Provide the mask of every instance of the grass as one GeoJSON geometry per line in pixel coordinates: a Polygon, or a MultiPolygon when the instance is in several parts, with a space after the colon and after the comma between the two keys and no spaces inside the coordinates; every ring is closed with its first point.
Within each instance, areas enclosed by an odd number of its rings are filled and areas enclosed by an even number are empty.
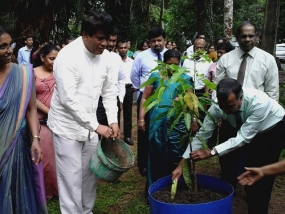
{"type": "MultiPolygon", "coordinates": [[[[146,204],[146,200],[144,194],[144,190],[145,186],[146,178],[141,176],[138,171],[135,162],[135,164],[129,171],[125,173],[120,177],[119,182],[114,183],[110,183],[99,181],[98,186],[95,207],[94,205],[93,213],[100,214],[149,214],[149,208],[146,204]]],[[[48,202],[48,210],[49,214],[60,214],[59,201],[58,199],[53,199],[48,202]]],[[[132,116],[133,114],[133,135],[132,133],[134,142],[136,143],[137,139],[136,132],[137,134],[136,111],[136,106],[134,106],[132,116]]],[[[136,145],[131,147],[132,151],[136,154],[137,149],[136,145]]]]}
{"type": "MultiPolygon", "coordinates": [[[[145,178],[139,175],[136,165],[120,177],[120,182],[116,183],[111,183],[99,182],[98,187],[96,201],[93,211],[94,214],[149,214],[149,208],[146,204],[146,200],[144,196],[145,178]]],[[[277,176],[275,184],[273,188],[269,214],[282,213],[280,210],[284,211],[285,207],[284,201],[285,193],[284,189],[285,183],[285,175],[277,176]]],[[[219,176],[219,164],[218,157],[215,157],[197,162],[197,174],[205,174],[215,176],[219,176]]],[[[48,208],[49,214],[60,214],[59,203],[58,199],[53,199],[48,202],[48,208]]],[[[133,139],[136,143],[136,106],[133,107],[133,139]]],[[[283,150],[280,157],[280,160],[285,159],[285,150],[283,150]]],[[[131,147],[135,155],[136,153],[136,144],[131,147]]],[[[234,211],[233,209],[233,214],[241,214],[234,211]]]]}
{"type": "MultiPolygon", "coordinates": [[[[119,182],[111,183],[99,182],[97,192],[96,203],[92,213],[101,214],[149,214],[149,208],[146,204],[146,201],[144,196],[144,192],[145,178],[139,175],[135,167],[122,175],[119,182]]],[[[48,210],[50,214],[60,214],[59,205],[58,199],[53,199],[48,202],[48,210]]]]}

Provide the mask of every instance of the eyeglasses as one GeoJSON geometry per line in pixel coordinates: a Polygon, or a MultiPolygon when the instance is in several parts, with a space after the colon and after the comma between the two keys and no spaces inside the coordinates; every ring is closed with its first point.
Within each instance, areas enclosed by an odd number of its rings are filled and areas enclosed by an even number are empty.
{"type": "Polygon", "coordinates": [[[10,47],[12,50],[16,47],[16,43],[13,43],[9,45],[0,46],[0,50],[3,51],[7,51],[10,47]]]}

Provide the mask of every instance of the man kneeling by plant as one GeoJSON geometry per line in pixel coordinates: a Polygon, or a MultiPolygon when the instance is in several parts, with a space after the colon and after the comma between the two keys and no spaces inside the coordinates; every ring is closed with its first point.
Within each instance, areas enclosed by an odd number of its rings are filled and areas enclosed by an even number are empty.
{"type": "MultiPolygon", "coordinates": [[[[190,151],[190,144],[185,152],[182,160],[172,174],[172,180],[179,179],[182,173],[182,167],[184,160],[190,157],[192,161],[197,161],[212,157],[212,156],[219,155],[222,174],[222,178],[234,185],[237,183],[237,176],[243,172],[244,166],[253,167],[258,167],[277,162],[285,143],[283,132],[285,130],[284,109],[277,102],[266,95],[265,93],[255,89],[247,88],[242,88],[238,81],[230,78],[221,80],[217,86],[217,93],[218,103],[211,106],[209,112],[217,122],[221,118],[229,123],[232,128],[236,130],[235,134],[220,144],[214,147],[213,150],[202,149],[202,142],[198,139],[208,139],[212,134],[215,128],[215,124],[208,115],[204,120],[203,125],[192,142],[192,151],[190,151]]],[[[273,185],[275,177],[271,177],[265,177],[255,183],[251,186],[246,186],[245,191],[247,192],[248,214],[267,214],[273,185]]]]}

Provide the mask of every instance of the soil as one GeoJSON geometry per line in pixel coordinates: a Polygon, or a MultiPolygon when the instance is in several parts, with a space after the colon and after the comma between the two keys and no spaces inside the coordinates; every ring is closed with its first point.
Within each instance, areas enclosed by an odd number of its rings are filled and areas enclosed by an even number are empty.
{"type": "MultiPolygon", "coordinates": [[[[268,214],[281,214],[285,213],[285,204],[284,200],[285,196],[285,175],[279,175],[277,177],[272,191],[268,214]]],[[[234,193],[233,212],[232,214],[247,214],[246,194],[243,187],[241,185],[237,185],[234,193]]],[[[199,162],[197,164],[197,174],[203,174],[217,177],[220,178],[218,160],[219,159],[211,158],[211,161],[207,162],[207,164],[199,162]]],[[[136,104],[133,107],[133,121],[132,138],[135,144],[135,145],[131,147],[134,153],[136,154],[137,146],[137,128],[136,123],[137,125],[136,110],[136,104]]],[[[141,179],[141,184],[138,188],[138,194],[143,195],[144,193],[145,181],[141,179]]],[[[132,172],[138,176],[140,176],[135,162],[134,168],[133,166],[129,171],[132,172]]],[[[138,196],[135,194],[127,196],[125,201],[131,200],[135,200],[138,196]]],[[[122,179],[123,181],[124,177],[129,175],[123,174],[122,179]]],[[[121,128],[123,127],[121,124],[121,128]]],[[[122,138],[123,140],[123,135],[122,138]]]]}
{"type": "Polygon", "coordinates": [[[158,191],[153,193],[152,195],[156,200],[167,203],[176,204],[192,204],[205,203],[219,200],[226,197],[227,195],[216,192],[214,192],[208,189],[202,188],[198,189],[197,193],[195,193],[186,186],[188,185],[178,185],[177,191],[174,200],[170,200],[170,191],[171,187],[172,186],[166,187],[158,191]]]}

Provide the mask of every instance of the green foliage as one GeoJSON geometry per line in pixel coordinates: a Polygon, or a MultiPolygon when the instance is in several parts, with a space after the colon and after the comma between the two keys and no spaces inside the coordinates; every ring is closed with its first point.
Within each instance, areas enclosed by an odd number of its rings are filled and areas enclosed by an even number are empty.
{"type": "MultiPolygon", "coordinates": [[[[190,144],[190,151],[192,151],[192,146],[191,144],[192,140],[191,133],[192,119],[195,118],[198,123],[202,126],[202,122],[199,117],[199,110],[206,113],[214,121],[213,117],[207,111],[204,106],[212,104],[212,100],[206,97],[200,97],[198,98],[195,94],[195,79],[202,80],[209,89],[215,90],[217,85],[205,79],[204,75],[198,75],[198,72],[196,70],[196,64],[198,59],[204,59],[198,62],[209,62],[211,61],[205,51],[196,51],[192,56],[191,60],[194,60],[194,85],[191,85],[182,78],[181,77],[189,72],[186,67],[180,67],[176,65],[169,65],[163,62],[158,61],[158,66],[152,70],[153,72],[157,70],[160,72],[161,77],[159,86],[155,90],[153,94],[145,101],[144,106],[147,112],[154,107],[159,108],[169,108],[165,112],[157,116],[155,119],[157,119],[167,115],[170,119],[170,127],[169,132],[171,132],[179,120],[183,117],[184,119],[187,132],[187,135],[181,137],[180,143],[185,143],[185,142],[190,144]],[[158,105],[162,100],[163,94],[168,85],[177,83],[177,97],[173,98],[172,105],[168,106],[162,106],[158,105]],[[166,80],[167,78],[168,82],[166,80]]],[[[186,182],[188,186],[196,191],[197,189],[195,166],[195,163],[193,162],[189,165],[188,161],[184,161],[183,170],[183,175],[186,182]],[[191,167],[193,170],[193,177],[191,177],[191,167]]],[[[144,87],[158,80],[158,77],[153,77],[140,86],[144,87]]],[[[207,146],[203,139],[202,143],[206,148],[207,146]]]]}
{"type": "Polygon", "coordinates": [[[191,163],[190,165],[188,160],[185,160],[183,163],[183,167],[182,165],[183,171],[183,177],[185,182],[189,188],[193,188],[193,182],[191,178],[191,163]]]}

